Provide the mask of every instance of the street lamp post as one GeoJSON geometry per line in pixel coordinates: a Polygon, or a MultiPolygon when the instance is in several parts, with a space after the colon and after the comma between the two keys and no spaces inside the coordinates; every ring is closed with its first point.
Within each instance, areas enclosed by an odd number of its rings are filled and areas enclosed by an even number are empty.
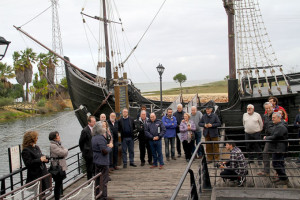
{"type": "Polygon", "coordinates": [[[6,53],[8,47],[11,42],[6,40],[4,40],[6,39],[0,36],[0,60],[2,60],[6,53]]]}
{"type": "Polygon", "coordinates": [[[165,68],[161,65],[163,64],[160,64],[156,67],[160,77],[160,105],[161,115],[162,113],[162,75],[164,71],[165,68]]]}

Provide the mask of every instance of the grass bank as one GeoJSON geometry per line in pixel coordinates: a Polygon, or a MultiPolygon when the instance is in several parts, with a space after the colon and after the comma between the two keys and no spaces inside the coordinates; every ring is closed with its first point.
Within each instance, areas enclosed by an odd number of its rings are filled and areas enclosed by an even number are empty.
{"type": "Polygon", "coordinates": [[[72,105],[70,99],[65,99],[67,100],[49,100],[45,101],[44,105],[42,107],[40,103],[34,104],[23,104],[10,105],[0,108],[0,122],[4,122],[10,120],[21,118],[30,117],[39,115],[43,114],[47,114],[62,111],[67,108],[71,108],[72,110],[72,105]]]}
{"type": "MultiPolygon", "coordinates": [[[[197,86],[187,87],[183,87],[183,94],[210,93],[227,93],[228,90],[227,81],[223,80],[222,81],[218,81],[205,84],[197,86]]],[[[164,90],[162,91],[163,95],[179,95],[180,93],[180,88],[172,88],[174,89],[164,90]]],[[[145,96],[160,95],[160,91],[153,91],[149,92],[144,92],[143,95],[145,96]]]]}

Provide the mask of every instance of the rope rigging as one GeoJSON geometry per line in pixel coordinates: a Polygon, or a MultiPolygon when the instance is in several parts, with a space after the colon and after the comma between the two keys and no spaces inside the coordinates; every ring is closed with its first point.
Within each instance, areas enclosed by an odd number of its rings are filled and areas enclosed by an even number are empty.
{"type": "MultiPolygon", "coordinates": [[[[245,0],[241,1],[234,1],[233,7],[234,7],[233,11],[235,20],[235,31],[237,55],[237,63],[238,67],[237,72],[239,76],[240,90],[243,96],[245,92],[243,87],[247,81],[249,88],[248,92],[252,95],[254,89],[250,79],[256,79],[257,89],[258,93],[262,96],[262,91],[260,85],[260,70],[262,70],[268,87],[269,94],[272,94],[271,86],[268,80],[268,77],[266,69],[269,69],[270,76],[274,77],[276,87],[280,94],[282,94],[282,90],[279,84],[276,73],[276,68],[282,75],[287,88],[287,92],[291,92],[291,88],[281,67],[279,64],[264,23],[262,17],[261,11],[257,0],[245,0]],[[252,69],[255,74],[255,78],[252,74],[252,69]]],[[[227,7],[230,5],[225,5],[225,9],[227,7]]]]}

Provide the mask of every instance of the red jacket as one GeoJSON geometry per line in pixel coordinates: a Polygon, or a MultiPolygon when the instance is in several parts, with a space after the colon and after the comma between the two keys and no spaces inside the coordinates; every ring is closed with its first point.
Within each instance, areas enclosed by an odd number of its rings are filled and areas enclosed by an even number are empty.
{"type": "MultiPolygon", "coordinates": [[[[279,110],[283,110],[283,112],[285,113],[285,117],[286,116],[284,120],[287,122],[288,122],[288,117],[287,113],[283,107],[277,105],[273,110],[274,112],[278,112],[279,110]]],[[[264,114],[268,113],[266,112],[266,110],[264,114]]]]}

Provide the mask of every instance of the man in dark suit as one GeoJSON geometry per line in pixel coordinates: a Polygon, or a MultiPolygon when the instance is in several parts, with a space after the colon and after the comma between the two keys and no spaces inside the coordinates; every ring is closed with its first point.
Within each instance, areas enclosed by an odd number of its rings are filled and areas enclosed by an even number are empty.
{"type": "Polygon", "coordinates": [[[96,120],[94,116],[89,116],[88,119],[88,126],[87,126],[82,130],[81,135],[79,141],[79,146],[82,153],[82,155],[85,161],[86,166],[87,178],[88,180],[93,177],[94,173],[93,154],[91,142],[92,136],[92,130],[96,122],[96,120]]]}
{"type": "Polygon", "coordinates": [[[122,147],[122,148],[123,168],[127,168],[127,150],[128,148],[130,162],[130,166],[137,167],[134,163],[134,139],[133,141],[135,126],[134,121],[128,114],[128,109],[126,108],[124,108],[122,112],[122,116],[123,115],[119,120],[119,132],[121,133],[122,147]]]}

